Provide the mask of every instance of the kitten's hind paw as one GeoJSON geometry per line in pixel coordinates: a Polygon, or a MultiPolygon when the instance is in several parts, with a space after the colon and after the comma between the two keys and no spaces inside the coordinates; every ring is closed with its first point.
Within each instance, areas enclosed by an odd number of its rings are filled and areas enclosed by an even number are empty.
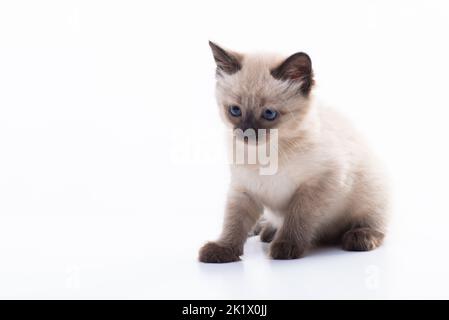
{"type": "Polygon", "coordinates": [[[199,261],[207,263],[224,263],[238,261],[240,260],[240,256],[242,253],[237,250],[233,248],[220,245],[215,242],[208,242],[200,249],[199,254],[199,261]]]}
{"type": "Polygon", "coordinates": [[[342,249],[349,251],[367,251],[372,250],[378,247],[382,244],[384,236],[383,233],[370,228],[365,227],[363,228],[356,228],[348,231],[343,235],[342,242],[342,249]]]}
{"type": "Polygon", "coordinates": [[[273,226],[266,224],[268,225],[265,225],[260,233],[260,239],[262,242],[269,243],[274,239],[277,230],[273,226]]]}

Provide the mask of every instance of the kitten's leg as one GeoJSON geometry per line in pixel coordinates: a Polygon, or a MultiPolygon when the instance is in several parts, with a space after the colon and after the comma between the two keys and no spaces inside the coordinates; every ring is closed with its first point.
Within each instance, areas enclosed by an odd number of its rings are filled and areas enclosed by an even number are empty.
{"type": "Polygon", "coordinates": [[[341,239],[343,249],[350,251],[367,251],[372,250],[378,247],[382,244],[386,230],[386,226],[389,209],[388,188],[383,180],[378,180],[376,176],[366,174],[360,177],[361,181],[355,185],[355,190],[352,202],[350,208],[350,216],[349,227],[343,235],[341,239]]]}
{"type": "Polygon", "coordinates": [[[242,191],[232,190],[228,197],[224,224],[221,236],[217,241],[207,243],[200,249],[199,258],[200,262],[216,263],[220,263],[238,261],[243,253],[243,246],[247,238],[248,233],[257,221],[262,213],[263,209],[262,205],[258,203],[248,194],[242,191]]]}
{"type": "Polygon", "coordinates": [[[316,220],[315,215],[324,202],[325,191],[323,186],[318,185],[304,185],[298,188],[291,201],[285,213],[284,221],[281,227],[276,233],[275,237],[270,247],[270,256],[274,259],[296,259],[301,257],[310,246],[312,242],[312,237],[316,220]]]}
{"type": "Polygon", "coordinates": [[[299,214],[291,213],[286,217],[282,226],[277,232],[273,241],[270,247],[270,256],[274,259],[296,259],[302,256],[311,244],[311,232],[307,223],[300,218],[299,214]]]}

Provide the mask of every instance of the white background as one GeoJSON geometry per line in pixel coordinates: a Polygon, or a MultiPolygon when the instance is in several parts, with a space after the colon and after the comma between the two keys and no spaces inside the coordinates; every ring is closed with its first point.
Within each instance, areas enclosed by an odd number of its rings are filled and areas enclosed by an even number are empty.
{"type": "Polygon", "coordinates": [[[448,145],[449,5],[444,1],[224,1],[1,1],[0,6],[0,298],[224,298],[289,298],[449,298],[448,211],[449,152],[448,145]],[[242,263],[210,265],[197,263],[197,251],[204,241],[216,238],[221,226],[225,194],[229,178],[224,160],[223,130],[214,100],[214,64],[207,42],[209,38],[228,48],[243,51],[307,52],[313,60],[317,82],[316,95],[340,109],[361,128],[387,166],[392,179],[395,201],[391,231],[384,247],[369,253],[348,253],[336,248],[322,248],[297,261],[271,261],[266,256],[267,247],[254,238],[248,242],[242,263]]]}

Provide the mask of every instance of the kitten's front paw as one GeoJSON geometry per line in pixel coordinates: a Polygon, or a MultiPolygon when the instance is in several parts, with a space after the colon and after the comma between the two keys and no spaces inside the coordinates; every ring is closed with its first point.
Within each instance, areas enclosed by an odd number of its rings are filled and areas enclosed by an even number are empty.
{"type": "Polygon", "coordinates": [[[241,253],[232,248],[223,246],[218,244],[214,242],[208,242],[200,249],[199,254],[199,261],[207,263],[224,263],[237,261],[241,260],[239,256],[241,253]]]}
{"type": "Polygon", "coordinates": [[[304,255],[305,250],[304,247],[303,247],[296,243],[288,241],[276,241],[271,244],[270,249],[270,256],[274,259],[286,260],[287,259],[297,259],[304,255]]]}

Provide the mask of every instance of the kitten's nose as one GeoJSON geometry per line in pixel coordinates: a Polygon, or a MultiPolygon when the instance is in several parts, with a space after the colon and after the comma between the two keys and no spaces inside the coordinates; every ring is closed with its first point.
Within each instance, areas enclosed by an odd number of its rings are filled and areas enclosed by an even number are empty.
{"type": "Polygon", "coordinates": [[[253,116],[252,115],[248,115],[245,119],[243,119],[237,127],[237,128],[242,130],[244,132],[249,129],[253,129],[249,131],[255,131],[257,135],[257,125],[255,120],[253,116]]]}

